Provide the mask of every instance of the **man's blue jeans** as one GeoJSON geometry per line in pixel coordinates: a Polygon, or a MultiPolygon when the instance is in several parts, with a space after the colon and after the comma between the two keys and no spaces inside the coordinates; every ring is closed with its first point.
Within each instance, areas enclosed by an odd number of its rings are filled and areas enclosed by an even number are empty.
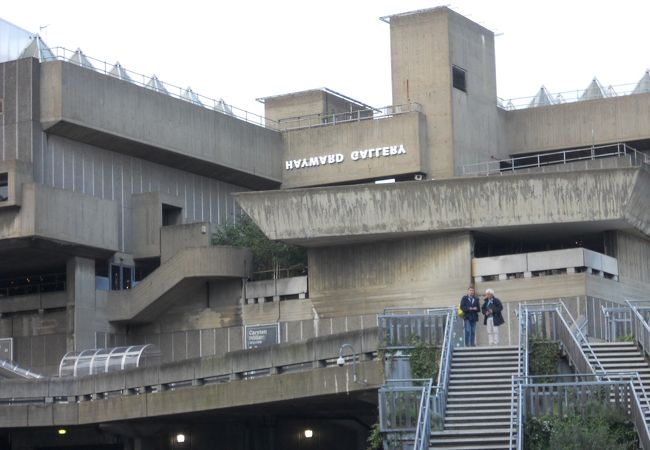
{"type": "Polygon", "coordinates": [[[475,339],[476,321],[464,320],[464,333],[465,345],[466,347],[475,346],[475,339]]]}

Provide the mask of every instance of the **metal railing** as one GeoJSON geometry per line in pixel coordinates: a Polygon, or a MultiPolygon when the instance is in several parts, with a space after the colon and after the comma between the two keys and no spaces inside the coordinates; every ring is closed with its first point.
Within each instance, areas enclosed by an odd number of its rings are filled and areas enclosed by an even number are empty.
{"type": "Polygon", "coordinates": [[[626,300],[627,305],[629,306],[632,312],[632,329],[636,342],[643,351],[646,357],[650,357],[650,326],[647,319],[644,315],[644,313],[650,312],[650,301],[636,301],[626,300]]]}
{"type": "MultiPolygon", "coordinates": [[[[534,376],[513,380],[513,386],[517,388],[521,401],[523,425],[523,417],[532,417],[548,415],[556,415],[563,416],[568,413],[583,415],[588,413],[590,406],[596,403],[617,408],[623,413],[630,416],[635,426],[643,448],[650,449],[650,434],[644,417],[650,412],[648,405],[648,399],[640,379],[638,372],[605,372],[596,374],[586,373],[567,374],[555,375],[557,380],[565,379],[554,383],[540,383],[535,381],[545,376],[534,376]],[[640,386],[641,394],[637,394],[636,386],[640,386]]],[[[518,439],[517,444],[517,450],[523,449],[523,439],[518,439]]],[[[523,426],[519,436],[524,437],[523,426]]]]}
{"type": "Polygon", "coordinates": [[[482,162],[463,165],[461,169],[461,174],[467,176],[486,175],[484,176],[509,174],[523,169],[540,168],[546,166],[564,164],[580,161],[592,160],[611,157],[629,156],[631,165],[646,167],[649,157],[624,143],[611,144],[613,145],[592,146],[576,149],[553,152],[548,152],[531,155],[482,162]]]}
{"type": "Polygon", "coordinates": [[[518,381],[513,378],[511,389],[511,411],[510,442],[516,442],[519,450],[523,445],[523,422],[525,403],[521,390],[522,380],[528,380],[529,354],[529,336],[533,335],[545,339],[555,340],[560,342],[565,352],[573,363],[579,373],[589,374],[597,379],[601,379],[596,373],[605,373],[604,368],[596,356],[581,327],[577,324],[562,300],[543,304],[520,304],[518,309],[519,327],[519,360],[518,381]],[[591,356],[591,360],[587,355],[591,356]]]}
{"type": "Polygon", "coordinates": [[[379,316],[379,343],[385,350],[399,351],[414,347],[416,343],[412,338],[417,335],[417,342],[422,342],[428,345],[441,345],[440,361],[436,387],[431,379],[399,379],[387,380],[385,385],[379,390],[379,404],[380,428],[390,449],[403,449],[411,447],[415,450],[424,450],[428,448],[433,422],[436,429],[441,427],[444,420],[447,398],[453,341],[453,326],[456,316],[456,308],[446,308],[427,310],[419,308],[393,308],[385,310],[383,315],[379,316]]]}
{"type": "MultiPolygon", "coordinates": [[[[190,90],[156,79],[155,86],[151,86],[152,76],[142,74],[120,67],[122,73],[126,74],[126,77],[120,77],[110,73],[115,64],[90,57],[84,54],[83,57],[88,61],[84,64],[73,63],[90,70],[125,80],[163,94],[189,102],[205,108],[231,116],[249,123],[278,131],[278,123],[262,116],[225,103],[222,99],[218,100],[198,94],[190,90]]],[[[68,62],[77,52],[61,47],[52,47],[51,49],[54,59],[68,62]]],[[[53,60],[44,57],[43,61],[53,60]]]]}
{"type": "Polygon", "coordinates": [[[431,410],[430,412],[431,401],[432,379],[428,379],[425,383],[421,397],[418,419],[414,442],[414,450],[427,450],[429,446],[431,427],[431,410]]]}
{"type": "Polygon", "coordinates": [[[603,339],[608,342],[614,342],[618,341],[622,338],[628,336],[632,333],[632,309],[627,306],[615,307],[608,307],[602,304],[600,308],[601,313],[605,320],[604,333],[603,339]]]}
{"type": "MultiPolygon", "coordinates": [[[[582,97],[589,88],[552,93],[548,92],[548,97],[550,101],[550,105],[542,105],[544,106],[557,105],[567,103],[573,103],[586,100],[597,99],[598,97],[586,99],[582,97]]],[[[536,106],[531,106],[532,101],[538,96],[532,96],[504,99],[497,97],[497,105],[501,108],[507,110],[515,110],[531,108],[536,106]]],[[[608,98],[626,96],[636,94],[635,89],[638,85],[638,82],[634,83],[629,83],[612,86],[612,85],[603,88],[603,98],[608,98]]]]}
{"type": "Polygon", "coordinates": [[[66,273],[49,273],[47,274],[28,275],[11,278],[0,279],[0,297],[26,295],[62,291],[66,290],[66,273]]]}
{"type": "Polygon", "coordinates": [[[419,342],[429,345],[441,345],[445,337],[445,329],[449,312],[449,308],[441,310],[433,310],[429,312],[422,310],[418,313],[410,313],[414,310],[395,310],[385,311],[384,314],[378,316],[379,334],[379,342],[388,350],[394,350],[410,348],[414,346],[413,338],[417,338],[419,342]],[[409,313],[404,314],[405,311],[409,313]]]}
{"type": "Polygon", "coordinates": [[[391,105],[378,108],[368,109],[363,109],[355,111],[337,113],[333,114],[314,114],[290,118],[280,119],[277,125],[281,131],[309,128],[333,125],[350,122],[356,122],[364,120],[387,118],[402,114],[413,112],[421,112],[422,108],[420,104],[412,102],[407,104],[399,105],[391,105]]]}

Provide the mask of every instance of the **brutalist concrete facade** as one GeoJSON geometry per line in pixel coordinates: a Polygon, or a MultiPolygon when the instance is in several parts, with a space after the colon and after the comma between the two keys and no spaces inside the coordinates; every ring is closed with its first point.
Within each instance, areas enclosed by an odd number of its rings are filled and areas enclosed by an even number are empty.
{"type": "MultiPolygon", "coordinates": [[[[565,297],[580,311],[587,296],[618,300],[643,297],[650,287],[649,171],[644,152],[650,148],[650,92],[517,110],[507,110],[497,105],[493,33],[445,7],[387,17],[390,26],[393,105],[377,109],[327,89],[265,97],[266,121],[263,127],[66,61],[26,58],[1,63],[0,182],[7,194],[0,203],[0,310],[0,338],[13,338],[13,360],[47,376],[56,374],[62,355],[73,350],[151,343],[161,348],[163,361],[181,369],[189,358],[219,358],[247,347],[247,329],[277,324],[277,342],[294,344],[329,335],[374,329],[377,313],[390,306],[445,306],[456,303],[469,284],[493,288],[506,305],[511,325],[518,301],[565,297]],[[246,290],[253,258],[249,250],[210,245],[215,226],[236,220],[243,210],[271,238],[307,247],[309,262],[308,278],[246,290]],[[584,148],[578,161],[554,160],[555,165],[498,166],[497,174],[486,176],[466,171],[471,165],[524,156],[543,162],[549,153],[584,148]],[[578,247],[607,259],[608,264],[576,263],[557,251],[578,247]],[[595,150],[603,145],[616,149],[608,158],[595,150]],[[521,270],[509,263],[524,258],[521,270]],[[531,253],[542,263],[527,264],[531,253]],[[373,184],[392,177],[394,184],[373,184]]],[[[110,415],[113,433],[146,444],[127,417],[110,415]]],[[[47,420],[34,421],[40,426],[74,423],[55,420],[58,408],[47,406],[47,420]]],[[[309,383],[339,383],[335,378],[304,377],[300,392],[309,392],[309,383]]],[[[230,448],[264,448],[232,439],[230,448]]],[[[18,432],[26,449],[41,444],[18,432]]],[[[184,403],[168,412],[189,411],[184,403]]],[[[141,398],[124,400],[142,408],[141,398]]],[[[155,423],[148,423],[146,434],[155,433],[155,423]]]]}

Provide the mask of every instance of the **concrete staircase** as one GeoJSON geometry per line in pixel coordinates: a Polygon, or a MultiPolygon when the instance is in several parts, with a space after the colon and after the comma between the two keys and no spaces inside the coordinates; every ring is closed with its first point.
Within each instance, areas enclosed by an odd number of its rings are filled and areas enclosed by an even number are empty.
{"type": "Polygon", "coordinates": [[[518,353],[517,347],[478,347],[453,349],[448,398],[443,431],[431,433],[430,449],[509,449],[511,413],[511,377],[517,373],[518,353]]]}
{"type": "Polygon", "coordinates": [[[161,312],[173,304],[182,301],[186,298],[189,286],[205,283],[209,279],[235,278],[239,279],[247,277],[250,273],[252,261],[252,255],[250,249],[225,246],[209,246],[183,249],[155,270],[132,289],[108,292],[107,311],[107,317],[109,321],[125,321],[146,322],[152,320],[161,312]]]}
{"type": "MultiPolygon", "coordinates": [[[[650,368],[642,353],[633,342],[590,342],[590,345],[605,371],[612,372],[638,372],[647,396],[650,396],[650,368]]],[[[641,393],[641,386],[635,382],[635,387],[643,406],[646,406],[641,393]]],[[[596,369],[594,357],[587,352],[586,346],[583,346],[583,350],[588,357],[591,364],[596,369]]],[[[650,418],[646,413],[646,423],[650,424],[650,418]]]]}

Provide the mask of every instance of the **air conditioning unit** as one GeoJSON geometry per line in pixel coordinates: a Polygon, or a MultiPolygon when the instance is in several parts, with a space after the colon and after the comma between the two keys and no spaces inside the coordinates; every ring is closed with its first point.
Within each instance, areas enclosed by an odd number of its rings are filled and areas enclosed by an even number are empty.
{"type": "Polygon", "coordinates": [[[13,338],[0,338],[0,358],[9,361],[13,361],[13,338]]]}
{"type": "Polygon", "coordinates": [[[415,173],[414,180],[418,181],[422,181],[423,179],[423,175],[421,174],[416,174],[415,173]]]}

